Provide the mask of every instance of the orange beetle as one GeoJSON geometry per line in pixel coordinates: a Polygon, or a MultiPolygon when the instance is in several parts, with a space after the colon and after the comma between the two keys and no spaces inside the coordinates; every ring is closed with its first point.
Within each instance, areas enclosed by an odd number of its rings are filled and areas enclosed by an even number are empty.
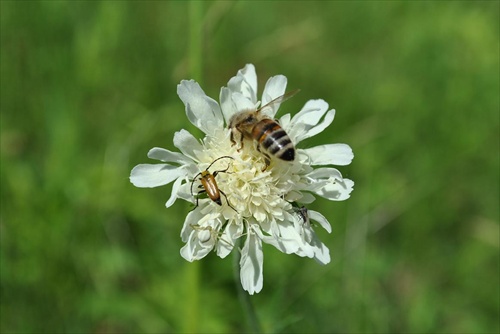
{"type": "Polygon", "coordinates": [[[208,197],[217,204],[221,206],[222,204],[221,198],[221,194],[225,197],[228,205],[230,207],[237,212],[231,205],[228,201],[226,195],[223,191],[219,189],[215,178],[218,173],[225,173],[229,168],[229,166],[224,170],[215,171],[213,174],[209,172],[210,167],[216,162],[221,159],[227,158],[234,159],[230,156],[222,156],[213,161],[205,170],[195,175],[191,185],[191,193],[194,197],[193,188],[194,183],[197,179],[202,183],[197,187],[201,189],[196,195],[196,202],[195,209],[198,205],[199,195],[203,193],[207,193],[208,197]]]}

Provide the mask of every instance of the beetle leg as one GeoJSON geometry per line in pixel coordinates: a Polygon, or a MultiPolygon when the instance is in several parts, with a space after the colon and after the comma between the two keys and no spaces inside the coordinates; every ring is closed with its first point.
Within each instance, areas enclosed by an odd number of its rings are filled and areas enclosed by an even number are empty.
{"type": "Polygon", "coordinates": [[[199,195],[206,192],[205,190],[200,190],[194,197],[196,198],[196,202],[194,208],[191,209],[190,212],[194,210],[198,207],[199,203],[199,195]]]}
{"type": "Polygon", "coordinates": [[[229,202],[225,193],[221,190],[218,191],[224,196],[229,207],[233,209],[237,214],[238,212],[229,202]]]}

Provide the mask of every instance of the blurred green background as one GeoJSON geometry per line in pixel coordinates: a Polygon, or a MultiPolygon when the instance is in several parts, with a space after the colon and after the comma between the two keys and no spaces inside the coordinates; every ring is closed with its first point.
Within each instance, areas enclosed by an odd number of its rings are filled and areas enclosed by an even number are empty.
{"type": "Polygon", "coordinates": [[[333,233],[317,232],[331,251],[332,263],[323,267],[311,260],[283,254],[269,246],[264,247],[264,290],[251,298],[265,332],[391,333],[499,333],[499,2],[202,2],[199,22],[191,16],[188,2],[115,2],[1,1],[1,332],[37,332],[148,333],[192,331],[226,333],[246,331],[245,316],[238,302],[230,258],[222,260],[213,253],[199,263],[199,299],[195,306],[191,295],[198,290],[186,278],[193,267],[179,256],[181,227],[190,205],[180,200],[169,210],[164,207],[172,186],[143,190],[130,185],[128,175],[135,164],[152,162],[145,155],[154,145],[174,150],[173,133],[184,127],[201,136],[188,122],[175,88],[181,79],[191,79],[193,63],[189,61],[190,29],[203,28],[202,85],[207,94],[217,99],[221,86],[248,62],[256,65],[261,90],[268,77],[280,73],[288,76],[290,89],[300,88],[302,92],[284,105],[281,111],[295,113],[308,99],[323,98],[338,112],[331,128],[300,147],[335,142],[349,143],[356,154],[352,165],[338,169],[357,183],[350,199],[342,203],[318,199],[311,208],[322,212],[331,221],[333,233]]]}

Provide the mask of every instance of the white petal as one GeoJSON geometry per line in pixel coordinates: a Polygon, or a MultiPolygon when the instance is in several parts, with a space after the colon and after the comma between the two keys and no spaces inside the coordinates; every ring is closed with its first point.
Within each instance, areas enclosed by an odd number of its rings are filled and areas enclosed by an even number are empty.
{"type": "Polygon", "coordinates": [[[309,241],[308,247],[310,247],[313,252],[313,258],[319,263],[324,265],[330,263],[330,257],[329,250],[320,240],[317,235],[314,231],[311,225],[309,225],[304,229],[308,231],[310,243],[309,241]]]}
{"type": "Polygon", "coordinates": [[[336,180],[334,183],[329,183],[320,189],[313,191],[317,194],[321,196],[330,200],[341,201],[348,199],[353,189],[354,183],[351,179],[344,179],[340,181],[336,180]]]}
{"type": "Polygon", "coordinates": [[[306,125],[313,126],[317,124],[328,109],[328,104],[324,100],[320,99],[316,100],[309,100],[297,114],[292,118],[290,127],[296,126],[298,124],[302,123],[306,125]]]}
{"type": "Polygon", "coordinates": [[[173,162],[177,163],[181,165],[192,163],[192,160],[188,158],[183,154],[178,152],[173,152],[163,148],[161,148],[156,147],[151,149],[148,153],[148,158],[159,160],[165,162],[173,162]]]}
{"type": "MultiPolygon", "coordinates": [[[[180,185],[178,192],[177,190],[177,198],[179,198],[192,203],[194,204],[195,203],[195,199],[193,197],[194,194],[191,194],[191,182],[187,182],[180,185]]],[[[187,175],[191,175],[193,174],[189,174],[187,175]]]]}
{"type": "Polygon", "coordinates": [[[256,232],[262,241],[273,246],[282,252],[288,254],[295,253],[300,247],[302,243],[300,235],[298,234],[293,225],[281,222],[279,223],[274,223],[271,227],[267,227],[267,231],[266,232],[271,234],[271,236],[264,235],[261,231],[256,231],[256,232]]]}
{"type": "Polygon", "coordinates": [[[224,88],[221,88],[220,97],[220,104],[223,115],[227,125],[228,123],[229,125],[229,121],[233,114],[234,115],[237,111],[237,109],[235,104],[232,98],[232,93],[230,89],[226,87],[222,87],[224,88]]]}
{"type": "Polygon", "coordinates": [[[333,122],[335,115],[335,109],[330,109],[326,114],[322,122],[316,126],[310,129],[302,136],[300,140],[314,136],[319,133],[320,133],[333,122]]]}
{"type": "Polygon", "coordinates": [[[277,239],[279,246],[281,251],[287,254],[293,253],[299,248],[301,241],[300,236],[293,226],[294,225],[281,223],[279,225],[280,235],[277,239]]]}
{"type": "Polygon", "coordinates": [[[233,92],[237,92],[242,94],[254,104],[258,101],[256,96],[257,90],[257,78],[254,65],[252,64],[247,64],[244,68],[239,70],[236,76],[230,79],[228,83],[228,88],[233,92]]]}
{"type": "Polygon", "coordinates": [[[180,253],[183,258],[190,262],[201,259],[207,255],[213,249],[214,245],[214,241],[211,239],[205,242],[200,241],[198,237],[198,233],[195,229],[191,233],[187,243],[181,248],[180,253]]]}
{"type": "Polygon", "coordinates": [[[304,150],[309,157],[311,165],[327,165],[331,164],[336,165],[348,165],[352,160],[354,156],[352,150],[349,145],[345,144],[328,144],[326,145],[322,145],[310,148],[304,150]]]}
{"type": "Polygon", "coordinates": [[[181,233],[181,238],[187,244],[181,248],[180,253],[182,257],[191,262],[195,260],[198,260],[206,256],[214,247],[215,243],[215,239],[211,233],[210,221],[205,230],[201,225],[198,229],[193,228],[193,226],[199,226],[198,223],[207,217],[201,214],[201,210],[197,208],[193,211],[189,212],[184,223],[181,233]]]}
{"type": "Polygon", "coordinates": [[[293,117],[288,128],[285,128],[290,137],[292,138],[295,144],[305,139],[313,136],[321,132],[332,123],[335,115],[335,110],[331,110],[327,112],[328,108],[328,104],[323,100],[319,99],[320,100],[311,100],[307,102],[298,114],[293,117]],[[324,119],[319,125],[318,124],[324,115],[324,119]]]}
{"type": "Polygon", "coordinates": [[[327,219],[321,214],[319,212],[311,210],[308,210],[308,213],[309,219],[317,222],[329,233],[331,233],[331,226],[327,219]]]}
{"type": "Polygon", "coordinates": [[[220,237],[217,247],[217,255],[222,258],[224,258],[233,250],[236,239],[240,238],[242,233],[243,225],[239,224],[229,223],[220,237]]]}
{"type": "Polygon", "coordinates": [[[338,180],[342,180],[343,179],[342,175],[339,170],[335,168],[327,167],[324,167],[315,169],[314,170],[307,174],[307,177],[311,179],[316,179],[316,180],[333,178],[338,180]]]}
{"type": "MultiPolygon", "coordinates": [[[[318,262],[322,264],[326,264],[330,262],[329,249],[320,241],[310,223],[308,222],[304,222],[303,219],[299,219],[296,223],[298,222],[298,225],[296,225],[301,232],[301,234],[303,237],[303,242],[302,247],[295,253],[299,256],[313,258],[318,262]]],[[[316,218],[314,211],[307,211],[309,217],[313,216],[316,218]]],[[[328,227],[329,225],[327,221],[328,227]]]]}
{"type": "Polygon", "coordinates": [[[181,231],[181,238],[183,242],[187,242],[193,228],[192,226],[196,225],[201,218],[202,216],[200,212],[200,208],[196,208],[195,210],[191,211],[188,213],[184,222],[183,227],[181,231]]]}
{"type": "Polygon", "coordinates": [[[256,104],[251,101],[250,100],[239,93],[232,93],[231,97],[237,112],[247,110],[256,110],[256,104]]]}
{"type": "Polygon", "coordinates": [[[353,189],[354,182],[348,179],[343,178],[340,172],[334,168],[318,168],[306,175],[309,183],[304,190],[313,192],[328,199],[340,201],[348,198],[353,189]]]}
{"type": "Polygon", "coordinates": [[[179,96],[186,106],[186,113],[191,123],[207,134],[212,134],[214,130],[223,126],[223,120],[220,108],[216,101],[207,96],[198,84],[193,80],[184,80],[177,86],[177,91],[179,96]]]}
{"type": "Polygon", "coordinates": [[[173,141],[175,147],[177,147],[184,155],[189,157],[196,161],[198,161],[196,152],[205,150],[198,140],[189,132],[183,129],[182,129],[175,133],[173,141]]]}
{"type": "MultiPolygon", "coordinates": [[[[290,136],[290,130],[288,130],[292,127],[290,126],[291,116],[290,114],[285,114],[279,119],[279,123],[282,127],[287,133],[291,139],[295,139],[294,138],[290,136]]],[[[291,141],[295,142],[294,140],[291,141]]]]}
{"type": "MultiPolygon", "coordinates": [[[[261,105],[266,106],[270,102],[275,99],[283,95],[285,92],[287,84],[287,78],[282,75],[278,75],[270,78],[267,82],[264,89],[262,97],[262,101],[261,105]]],[[[268,107],[263,109],[262,112],[268,115],[273,119],[275,115],[280,106],[281,103],[274,103],[268,107]]]]}
{"type": "Polygon", "coordinates": [[[186,175],[186,172],[184,168],[170,165],[166,164],[139,164],[133,168],[131,172],[130,179],[131,183],[135,185],[136,187],[149,188],[161,186],[169,183],[178,178],[186,175]]]}
{"type": "Polygon", "coordinates": [[[296,251],[295,254],[299,256],[304,257],[313,258],[315,254],[315,252],[314,247],[313,247],[309,245],[304,245],[304,246],[296,251]]]}
{"type": "MultiPolygon", "coordinates": [[[[341,173],[337,169],[333,168],[318,168],[306,175],[309,182],[305,188],[305,190],[315,192],[324,187],[328,184],[343,180],[341,173]]],[[[301,199],[300,202],[306,203],[301,199]]]]}
{"type": "Polygon", "coordinates": [[[250,295],[260,292],[263,286],[263,261],[262,242],[253,232],[249,230],[245,244],[241,251],[242,255],[240,261],[240,265],[241,269],[240,274],[241,283],[244,290],[248,291],[250,295]]]}
{"type": "Polygon", "coordinates": [[[296,231],[300,236],[300,246],[295,252],[298,256],[313,258],[314,256],[314,247],[309,244],[312,239],[314,235],[314,232],[309,222],[304,222],[303,219],[294,219],[295,226],[294,227],[296,231]]]}
{"type": "Polygon", "coordinates": [[[182,184],[183,180],[182,178],[177,178],[179,179],[176,179],[173,185],[171,195],[169,199],[166,203],[166,206],[167,208],[174,204],[174,203],[178,196],[178,192],[182,184]]]}
{"type": "Polygon", "coordinates": [[[319,263],[323,265],[324,265],[328,264],[331,260],[329,250],[323,243],[318,240],[319,244],[314,249],[314,259],[319,263]]]}

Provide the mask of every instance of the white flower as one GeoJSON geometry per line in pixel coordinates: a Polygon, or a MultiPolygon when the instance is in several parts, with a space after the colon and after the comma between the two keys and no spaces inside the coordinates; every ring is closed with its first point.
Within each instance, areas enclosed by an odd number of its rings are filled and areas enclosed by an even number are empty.
{"type": "MultiPolygon", "coordinates": [[[[342,177],[341,173],[329,165],[348,165],[353,158],[352,150],[347,144],[327,144],[305,149],[297,147],[300,142],[321,132],[334,120],[335,110],[329,110],[326,102],[320,99],[308,101],[293,118],[288,113],[279,119],[279,123],[296,147],[296,158],[290,162],[271,157],[271,163],[267,167],[265,156],[251,140],[245,139],[243,147],[230,141],[230,131],[227,127],[232,116],[238,112],[258,109],[284,94],[287,83],[286,76],[278,75],[270,78],[265,85],[261,101],[257,101],[257,80],[254,65],[248,64],[236,74],[220,92],[220,104],[206,95],[194,80],[182,81],[178,86],[178,94],[185,105],[189,121],[205,133],[205,137],[200,141],[184,129],[174,134],[174,144],[181,153],[159,148],[150,149],[148,158],[162,160],[163,164],[140,164],[132,170],[130,180],[136,187],[155,187],[173,182],[172,193],[166,204],[168,208],[179,198],[198,204],[187,216],[181,234],[182,239],[186,244],[181,250],[182,257],[189,261],[199,260],[213,250],[223,259],[233,250],[237,238],[244,237],[246,242],[240,252],[241,281],[243,288],[251,294],[259,292],[263,286],[263,261],[262,242],[270,244],[285,253],[313,258],[322,265],[330,262],[329,250],[315,235],[311,221],[315,221],[330,234],[331,228],[327,219],[318,212],[306,210],[302,205],[313,202],[316,195],[332,200],[339,201],[349,198],[354,182],[342,177]],[[200,175],[193,181],[194,176],[210,167],[207,173],[201,174],[208,177],[209,186],[215,179],[218,185],[220,205],[213,200],[218,195],[213,189],[207,198],[199,197],[200,175]]],[[[275,119],[280,103],[272,103],[260,111],[271,119],[275,119]]]]}

